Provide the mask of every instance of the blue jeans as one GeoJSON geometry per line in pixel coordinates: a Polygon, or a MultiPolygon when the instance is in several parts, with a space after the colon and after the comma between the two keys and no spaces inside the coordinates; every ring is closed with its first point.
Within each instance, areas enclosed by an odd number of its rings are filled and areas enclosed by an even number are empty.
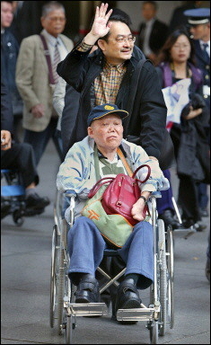
{"type": "MultiPolygon", "coordinates": [[[[69,277],[74,276],[74,273],[88,273],[94,276],[97,268],[100,264],[103,258],[104,252],[107,246],[100,232],[94,223],[88,218],[81,216],[75,222],[73,226],[68,233],[68,247],[70,259],[70,266],[68,272],[69,277]]],[[[141,289],[149,287],[153,280],[153,230],[151,225],[147,222],[139,222],[135,226],[133,231],[122,248],[118,249],[118,253],[126,264],[126,270],[125,275],[133,273],[140,275],[137,286],[141,289]]]]}

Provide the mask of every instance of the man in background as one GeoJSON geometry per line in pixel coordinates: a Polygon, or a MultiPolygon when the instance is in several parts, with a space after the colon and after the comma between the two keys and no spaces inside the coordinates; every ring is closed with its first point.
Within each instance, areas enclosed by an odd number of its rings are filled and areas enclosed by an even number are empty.
{"type": "Polygon", "coordinates": [[[17,40],[19,44],[20,44],[23,39],[31,35],[38,34],[39,34],[42,28],[40,20],[42,7],[46,1],[12,1],[13,5],[13,8],[14,16],[10,30],[17,40]]]}
{"type": "MultiPolygon", "coordinates": [[[[206,111],[209,111],[209,122],[206,128],[208,145],[210,142],[210,8],[199,8],[185,11],[183,15],[187,16],[190,33],[192,36],[195,49],[196,63],[198,68],[202,69],[203,77],[203,95],[205,102],[207,106],[206,111]]],[[[198,187],[199,197],[199,203],[201,210],[201,215],[207,218],[208,214],[208,203],[207,184],[201,182],[198,187]]]]}
{"type": "Polygon", "coordinates": [[[164,43],[167,37],[168,33],[168,26],[164,23],[157,19],[156,14],[157,16],[157,11],[158,7],[155,1],[144,1],[142,7],[142,15],[145,21],[145,22],[141,23],[139,30],[140,34],[139,35],[138,43],[137,44],[144,53],[147,58],[156,63],[156,57],[164,43]]]}
{"type": "Polygon", "coordinates": [[[11,33],[9,29],[14,18],[12,1],[2,1],[1,4],[1,70],[4,75],[4,79],[7,84],[11,97],[13,117],[14,117],[14,137],[16,141],[20,141],[18,134],[22,118],[23,106],[23,102],[17,88],[15,78],[16,66],[19,50],[19,45],[14,35],[11,33]]]}
{"type": "Polygon", "coordinates": [[[61,34],[64,29],[66,21],[64,6],[60,2],[52,1],[43,6],[41,21],[43,29],[40,35],[33,35],[23,39],[21,44],[17,63],[16,76],[16,81],[18,89],[24,101],[23,126],[25,130],[24,137],[24,142],[30,143],[34,148],[36,160],[36,164],[38,164],[51,137],[61,160],[63,159],[62,150],[60,143],[60,139],[57,134],[57,128],[58,114],[54,111],[52,102],[54,89],[59,77],[56,71],[57,64],[66,57],[67,53],[71,51],[73,47],[73,41],[61,34]]]}
{"type": "MultiPolygon", "coordinates": [[[[3,77],[1,75],[1,168],[6,169],[17,170],[20,174],[22,183],[25,189],[25,195],[26,215],[34,215],[44,213],[45,207],[50,204],[48,197],[40,197],[37,193],[36,187],[39,182],[39,178],[36,167],[33,149],[28,143],[17,143],[13,140],[13,117],[9,91],[3,77]]],[[[8,214],[10,209],[10,203],[1,196],[1,219],[8,214]]]]}

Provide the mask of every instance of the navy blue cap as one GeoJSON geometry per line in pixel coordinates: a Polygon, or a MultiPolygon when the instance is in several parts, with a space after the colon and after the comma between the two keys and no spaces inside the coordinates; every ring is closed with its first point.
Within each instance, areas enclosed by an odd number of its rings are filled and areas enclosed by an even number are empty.
{"type": "Polygon", "coordinates": [[[93,108],[88,117],[87,122],[88,126],[90,126],[92,122],[93,121],[101,118],[107,115],[113,114],[117,114],[122,119],[123,119],[130,115],[129,114],[128,112],[124,110],[120,110],[115,104],[102,104],[104,105],[100,105],[93,108]]]}
{"type": "Polygon", "coordinates": [[[210,8],[199,8],[195,9],[192,9],[184,11],[184,15],[188,17],[188,23],[191,25],[196,25],[205,24],[209,22],[210,22],[210,8]]]}

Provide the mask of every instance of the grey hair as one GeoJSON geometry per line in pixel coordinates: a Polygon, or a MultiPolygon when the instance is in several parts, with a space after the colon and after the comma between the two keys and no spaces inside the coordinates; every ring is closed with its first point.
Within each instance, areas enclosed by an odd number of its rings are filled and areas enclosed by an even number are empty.
{"type": "Polygon", "coordinates": [[[49,13],[55,10],[62,10],[65,14],[65,9],[63,5],[60,3],[56,1],[51,1],[49,2],[42,7],[42,17],[46,17],[49,13]]]}

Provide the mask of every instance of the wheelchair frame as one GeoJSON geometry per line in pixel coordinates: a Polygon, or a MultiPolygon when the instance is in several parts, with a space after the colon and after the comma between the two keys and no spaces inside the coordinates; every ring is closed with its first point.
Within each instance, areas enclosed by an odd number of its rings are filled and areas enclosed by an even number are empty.
{"type": "Polygon", "coordinates": [[[24,221],[25,209],[25,200],[24,202],[25,191],[24,187],[21,185],[20,178],[18,171],[7,169],[1,169],[1,175],[5,180],[7,184],[8,185],[2,185],[1,188],[1,196],[10,203],[10,208],[7,214],[3,215],[2,218],[6,217],[7,215],[12,214],[12,217],[14,222],[17,226],[21,226],[22,225],[24,221]]]}
{"type": "MultiPolygon", "coordinates": [[[[150,291],[150,304],[146,307],[142,302],[140,308],[128,309],[118,309],[116,317],[118,321],[142,321],[146,322],[146,327],[149,331],[150,339],[150,344],[158,344],[158,336],[164,336],[168,325],[172,329],[174,325],[174,257],[173,232],[171,228],[166,229],[163,220],[157,218],[156,201],[156,196],[151,196],[149,201],[152,207],[152,222],[154,237],[154,282],[149,289],[150,291]]],[[[100,316],[107,315],[108,309],[105,303],[74,303],[74,297],[75,287],[70,281],[67,274],[69,266],[69,257],[67,247],[67,241],[68,225],[65,219],[62,218],[62,199],[64,199],[64,193],[57,192],[54,208],[54,223],[52,241],[51,271],[50,284],[50,325],[53,329],[56,321],[57,333],[60,335],[64,333],[66,344],[73,344],[72,339],[73,331],[76,327],[77,317],[82,316],[100,316]]],[[[125,273],[125,268],[112,279],[101,267],[97,267],[99,272],[108,279],[107,283],[100,287],[100,294],[113,284],[118,286],[118,279],[125,273]]],[[[74,216],[75,198],[70,195],[70,227],[74,222],[74,216]]],[[[115,256],[115,250],[108,249],[103,253],[107,256],[115,256]]]]}

